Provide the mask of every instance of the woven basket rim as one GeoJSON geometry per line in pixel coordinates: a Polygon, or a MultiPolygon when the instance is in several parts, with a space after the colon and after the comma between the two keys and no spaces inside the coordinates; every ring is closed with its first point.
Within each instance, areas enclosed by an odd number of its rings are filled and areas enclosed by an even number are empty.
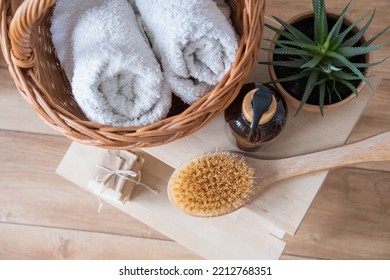
{"type": "MultiPolygon", "coordinates": [[[[222,79],[212,90],[179,114],[169,117],[146,126],[116,127],[100,124],[80,118],[71,113],[53,99],[48,90],[40,83],[40,78],[32,68],[23,69],[23,62],[17,56],[12,44],[12,33],[10,29],[11,22],[18,20],[22,21],[32,13],[31,6],[22,11],[20,7],[13,16],[10,1],[2,0],[0,8],[1,15],[0,28],[0,40],[2,52],[9,67],[9,71],[18,89],[26,101],[31,104],[38,115],[56,130],[62,132],[66,137],[81,143],[111,149],[119,149],[124,150],[156,146],[167,143],[188,135],[203,127],[207,122],[221,112],[233,101],[252,70],[257,57],[264,20],[265,0],[241,1],[242,5],[242,34],[235,60],[232,66],[222,79]]],[[[37,0],[24,0],[31,3],[40,2],[37,0]]],[[[17,34],[13,36],[24,36],[17,34]]]]}

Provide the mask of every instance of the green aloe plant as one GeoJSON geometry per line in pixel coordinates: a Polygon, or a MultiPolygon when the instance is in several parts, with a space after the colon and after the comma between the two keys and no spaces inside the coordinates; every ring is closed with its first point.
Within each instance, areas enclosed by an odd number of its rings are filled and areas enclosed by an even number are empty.
{"type": "Polygon", "coordinates": [[[297,110],[296,115],[300,110],[312,93],[314,88],[318,86],[319,102],[320,111],[323,116],[324,99],[336,93],[341,98],[335,86],[337,82],[342,84],[349,88],[352,92],[358,95],[357,88],[350,82],[354,80],[359,80],[363,81],[370,86],[369,82],[360,69],[374,66],[385,60],[373,63],[355,63],[351,61],[352,57],[369,53],[382,47],[384,43],[374,45],[370,45],[389,29],[389,25],[373,37],[362,44],[358,43],[362,38],[369,27],[375,15],[375,9],[372,13],[369,19],[363,27],[356,34],[350,33],[367,15],[367,13],[363,16],[355,21],[349,26],[346,29],[342,30],[343,21],[347,13],[351,2],[344,8],[335,24],[332,28],[328,28],[328,24],[325,4],[325,0],[312,0],[314,15],[314,38],[310,38],[296,28],[279,18],[275,18],[283,28],[278,28],[268,24],[265,25],[275,32],[280,35],[278,40],[273,41],[275,48],[265,48],[265,50],[276,54],[286,55],[290,59],[283,61],[277,61],[259,62],[265,64],[271,64],[275,66],[290,67],[300,69],[299,73],[288,77],[275,80],[271,83],[277,83],[297,80],[300,79],[307,79],[306,85],[300,105],[297,110]]]}

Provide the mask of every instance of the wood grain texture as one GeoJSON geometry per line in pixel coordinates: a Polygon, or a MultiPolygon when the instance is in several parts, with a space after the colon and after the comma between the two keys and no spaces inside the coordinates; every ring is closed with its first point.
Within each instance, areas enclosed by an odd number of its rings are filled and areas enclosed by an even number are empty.
{"type": "Polygon", "coordinates": [[[265,160],[249,158],[245,158],[248,163],[255,169],[259,182],[257,186],[258,190],[255,190],[255,195],[261,192],[273,183],[293,177],[309,173],[338,168],[363,162],[390,161],[390,132],[385,132],[354,143],[330,149],[308,154],[301,155],[283,159],[269,160],[265,160]]]}
{"type": "Polygon", "coordinates": [[[390,129],[389,122],[390,124],[390,113],[389,109],[390,101],[390,96],[389,92],[390,84],[390,79],[383,79],[377,90],[375,94],[371,99],[366,107],[360,120],[352,132],[348,140],[348,143],[363,139],[376,134],[386,131],[390,129]]]}
{"type": "Polygon", "coordinates": [[[167,239],[166,237],[107,204],[101,213],[97,213],[98,202],[96,198],[56,174],[55,170],[70,143],[68,139],[61,137],[14,132],[0,131],[0,160],[1,164],[0,173],[0,222],[35,225],[103,232],[161,239],[167,239]]]}
{"type": "Polygon", "coordinates": [[[0,259],[11,259],[18,260],[27,259],[61,260],[74,259],[81,260],[85,259],[104,260],[119,260],[146,259],[150,260],[157,259],[200,259],[197,255],[173,241],[169,241],[148,239],[119,235],[75,230],[69,230],[37,226],[8,224],[0,223],[0,259]]]}
{"type": "MultiPolygon", "coordinates": [[[[166,245],[165,237],[110,206],[105,205],[100,215],[96,214],[97,203],[94,197],[69,183],[54,174],[54,170],[70,142],[62,137],[53,137],[36,133],[55,133],[47,125],[36,116],[30,107],[15,90],[13,81],[9,77],[4,61],[0,54],[0,129],[9,131],[1,131],[0,142],[0,221],[0,259],[110,258],[117,259],[145,258],[158,259],[168,258],[189,259],[197,257],[180,246],[166,245]],[[15,133],[10,131],[28,131],[30,133],[15,133]],[[68,246],[68,250],[60,250],[61,246],[68,246]],[[30,171],[32,165],[39,173],[30,171]],[[44,155],[48,146],[48,159],[44,155]]],[[[286,238],[287,247],[281,259],[362,259],[390,259],[389,252],[389,191],[390,173],[348,168],[331,172],[304,220],[296,236],[286,238]]],[[[376,67],[375,71],[382,76],[383,81],[351,135],[349,141],[355,141],[389,129],[390,120],[389,99],[390,60],[376,67]]],[[[390,23],[388,12],[390,8],[390,0],[353,0],[351,6],[351,17],[358,17],[373,7],[377,8],[372,33],[379,30],[390,23]]],[[[293,5],[285,0],[272,0],[267,2],[266,15],[276,15],[286,19],[296,13],[310,9],[311,0],[296,0],[293,5]]],[[[345,6],[349,0],[327,1],[328,8],[339,9],[345,6]]],[[[376,60],[390,56],[390,44],[375,53],[376,60]]],[[[377,164],[370,166],[366,165],[362,167],[381,170],[390,170],[388,167],[377,164]]],[[[389,38],[389,33],[384,36],[383,41],[389,38]]]]}
{"type": "Polygon", "coordinates": [[[5,64],[3,57],[1,55],[0,64],[0,129],[22,131],[26,132],[41,133],[55,135],[60,135],[60,133],[51,128],[37,115],[33,109],[23,98],[18,92],[5,64]]]}
{"type": "MultiPolygon", "coordinates": [[[[367,106],[360,120],[352,132],[348,140],[348,143],[354,142],[359,140],[364,139],[370,136],[390,130],[390,113],[389,109],[390,103],[390,96],[389,92],[390,84],[390,80],[388,79],[383,80],[375,94],[367,106]]],[[[390,171],[390,164],[388,161],[383,163],[379,163],[371,164],[373,163],[355,165],[359,168],[377,170],[390,171]]]]}
{"type": "Polygon", "coordinates": [[[283,254],[310,258],[333,259],[390,259],[390,173],[346,168],[331,172],[307,214],[295,237],[286,236],[287,246],[283,254]]]}
{"type": "MultiPolygon", "coordinates": [[[[143,152],[145,160],[142,170],[142,182],[159,192],[156,193],[141,187],[136,187],[129,201],[124,204],[111,202],[112,205],[164,234],[207,259],[278,259],[283,251],[285,244],[281,239],[283,235],[280,230],[251,211],[242,208],[230,214],[217,217],[207,218],[192,217],[177,210],[169,201],[167,194],[168,181],[174,169],[148,154],[143,152]]],[[[100,149],[79,144],[74,142],[69,148],[57,169],[57,173],[84,189],[91,191],[88,187],[88,183],[91,178],[91,174],[99,159],[101,153],[100,149]],[[85,155],[91,155],[90,159],[85,157],[85,155]]],[[[102,195],[101,199],[105,200],[102,195]]]]}

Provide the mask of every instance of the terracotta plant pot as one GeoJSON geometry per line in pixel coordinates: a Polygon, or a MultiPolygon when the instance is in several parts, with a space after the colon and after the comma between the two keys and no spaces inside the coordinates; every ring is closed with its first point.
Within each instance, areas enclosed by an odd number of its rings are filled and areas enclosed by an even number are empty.
{"type": "MultiPolygon", "coordinates": [[[[285,98],[287,102],[291,104],[293,107],[298,108],[300,104],[301,100],[297,99],[288,92],[288,88],[284,88],[281,83],[274,83],[275,87],[280,91],[285,98]]],[[[351,100],[356,97],[355,93],[351,92],[351,94],[341,100],[331,104],[326,105],[325,104],[323,108],[324,112],[334,110],[342,106],[347,103],[351,100]]],[[[290,24],[294,24],[296,23],[314,16],[313,12],[309,11],[295,16],[291,18],[288,22],[290,24]]],[[[320,107],[317,105],[305,103],[302,109],[306,111],[315,112],[320,112],[320,107]]],[[[269,65],[269,71],[271,79],[274,80],[278,79],[273,65],[269,65]]],[[[366,63],[371,63],[373,59],[372,57],[372,53],[367,53],[369,54],[364,55],[366,63]]],[[[361,92],[365,86],[367,86],[365,82],[361,81],[357,88],[358,92],[361,92]]],[[[332,18],[336,20],[339,18],[339,15],[335,13],[331,13],[327,13],[328,18],[332,18]]],[[[353,21],[346,16],[343,23],[344,25],[349,26],[353,21]]],[[[367,77],[371,74],[371,67],[366,67],[363,74],[367,77]]],[[[270,51],[268,57],[269,61],[273,61],[274,54],[270,51]]],[[[272,41],[278,40],[280,36],[277,32],[272,41]]],[[[356,33],[359,29],[355,28],[351,32],[356,33]]],[[[366,41],[364,37],[359,41],[363,43],[366,41]]],[[[272,42],[271,47],[272,48],[276,47],[272,42]]]]}

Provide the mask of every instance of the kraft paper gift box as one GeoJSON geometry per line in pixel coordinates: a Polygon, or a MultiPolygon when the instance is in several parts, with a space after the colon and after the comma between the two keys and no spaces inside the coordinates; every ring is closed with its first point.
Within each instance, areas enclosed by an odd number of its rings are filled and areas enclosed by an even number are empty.
{"type": "Polygon", "coordinates": [[[58,173],[77,185],[90,189],[99,199],[103,198],[118,203],[124,203],[131,198],[131,195],[136,185],[140,184],[140,172],[145,159],[139,154],[134,152],[107,150],[90,146],[82,145],[73,141],[62,161],[67,164],[61,164],[57,170],[58,173]]]}

